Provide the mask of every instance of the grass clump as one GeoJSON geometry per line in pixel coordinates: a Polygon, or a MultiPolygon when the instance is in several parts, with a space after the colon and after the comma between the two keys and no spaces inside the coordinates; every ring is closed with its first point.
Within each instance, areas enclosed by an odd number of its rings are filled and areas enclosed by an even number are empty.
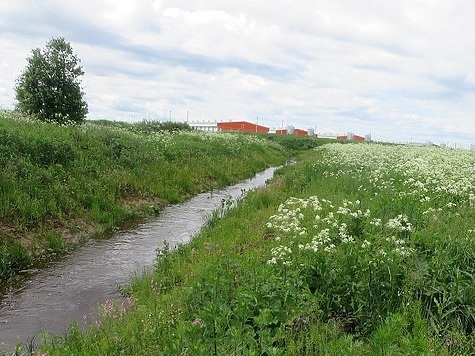
{"type": "MultiPolygon", "coordinates": [[[[331,143],[335,141],[334,139],[318,138],[319,137],[306,136],[279,134],[268,134],[264,136],[271,141],[275,142],[279,144],[295,154],[298,154],[304,151],[316,148],[325,144],[331,143]]],[[[342,144],[352,142],[350,141],[342,140],[338,142],[342,144]]]]}
{"type": "Polygon", "coordinates": [[[16,241],[7,239],[0,243],[0,275],[4,276],[5,278],[12,277],[15,271],[20,271],[26,269],[31,266],[32,260],[31,256],[27,250],[23,245],[16,241]]]}

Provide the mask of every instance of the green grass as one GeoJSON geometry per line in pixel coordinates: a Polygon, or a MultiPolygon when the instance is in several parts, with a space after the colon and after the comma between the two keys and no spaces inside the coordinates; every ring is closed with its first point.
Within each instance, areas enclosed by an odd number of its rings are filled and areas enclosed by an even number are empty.
{"type": "Polygon", "coordinates": [[[100,327],[92,325],[86,334],[73,327],[66,339],[58,339],[42,349],[52,355],[76,354],[259,355],[429,355],[473,354],[475,350],[472,334],[475,323],[473,209],[472,169],[475,158],[471,153],[373,145],[329,145],[307,155],[297,165],[281,168],[269,187],[251,193],[223,217],[215,213],[199,236],[175,251],[162,251],[154,272],[131,284],[127,292],[134,304],[118,318],[102,317],[100,327]]]}
{"type": "MultiPolygon", "coordinates": [[[[43,354],[54,355],[124,354],[209,355],[445,355],[474,353],[475,303],[475,212],[475,155],[471,152],[361,143],[348,145],[325,145],[300,156],[297,164],[280,168],[270,186],[250,193],[234,208],[213,215],[197,237],[174,251],[160,250],[154,271],[133,282],[124,292],[129,299],[104,302],[97,319],[89,320],[87,333],[72,325],[66,338],[57,338],[41,347],[43,354]]],[[[202,136],[192,133],[185,142],[177,144],[176,136],[138,133],[122,126],[119,131],[127,137],[137,135],[148,145],[160,145],[161,162],[210,161],[215,147],[232,162],[228,172],[247,172],[248,165],[231,158],[257,151],[259,157],[266,156],[266,145],[257,146],[258,137],[247,135],[202,136]],[[191,144],[202,144],[202,153],[191,149],[191,144]],[[217,136],[233,142],[225,144],[217,136]]],[[[162,183],[150,178],[161,171],[153,166],[140,166],[143,179],[139,189],[132,178],[121,185],[120,192],[148,192],[158,185],[171,195],[170,201],[180,199],[172,194],[179,187],[185,192],[196,185],[204,189],[220,182],[226,185],[230,177],[212,165],[191,184],[179,178],[180,172],[189,177],[200,167],[171,168],[162,183]],[[165,181],[173,178],[173,187],[167,191],[165,181]]],[[[102,215],[103,207],[115,201],[99,194],[91,198],[91,211],[108,224],[108,214],[102,215]]],[[[134,159],[127,159],[134,151],[132,140],[118,156],[132,171],[134,159]]],[[[108,147],[120,147],[129,141],[108,138],[108,147]]],[[[54,235],[44,237],[53,246],[62,244],[54,235]]],[[[112,180],[122,182],[126,174],[120,170],[112,180]]],[[[27,257],[17,245],[17,261],[27,257]]],[[[106,129],[115,132],[118,128],[108,125],[106,129]]]]}
{"type": "Polygon", "coordinates": [[[62,232],[77,230],[81,236],[97,231],[113,230],[124,222],[148,214],[158,212],[164,205],[180,202],[199,192],[224,186],[251,176],[269,166],[283,164],[289,153],[280,146],[253,135],[219,134],[208,134],[190,131],[177,131],[178,125],[157,125],[145,122],[137,124],[113,122],[88,122],[81,126],[69,126],[63,127],[33,120],[13,112],[2,111],[0,115],[0,241],[2,245],[0,261],[4,261],[0,270],[0,280],[9,277],[50,251],[56,252],[69,246],[71,241],[62,232]],[[28,251],[29,258],[16,258],[19,243],[28,251]],[[11,258],[18,262],[9,263],[11,258]]]}
{"type": "MultiPolygon", "coordinates": [[[[307,136],[288,135],[276,134],[267,134],[263,136],[271,141],[275,142],[279,144],[295,154],[299,154],[303,151],[316,148],[325,144],[331,143],[336,141],[333,139],[329,139],[307,136]]],[[[352,142],[355,143],[355,141],[350,141],[342,140],[337,142],[344,144],[352,142]]]]}

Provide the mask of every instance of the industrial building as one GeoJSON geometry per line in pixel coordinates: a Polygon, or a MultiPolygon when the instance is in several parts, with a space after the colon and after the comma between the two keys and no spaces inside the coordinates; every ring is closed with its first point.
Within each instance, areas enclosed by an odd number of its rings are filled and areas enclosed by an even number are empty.
{"type": "Polygon", "coordinates": [[[315,132],[315,128],[311,128],[307,130],[298,129],[291,125],[290,125],[285,129],[272,129],[258,124],[245,121],[193,121],[188,123],[190,127],[196,130],[214,132],[235,132],[258,133],[271,133],[289,135],[307,136],[325,138],[329,138],[343,140],[366,141],[371,141],[371,135],[369,134],[362,136],[356,135],[352,132],[349,132],[345,135],[324,133],[318,134],[315,132]]]}
{"type": "Polygon", "coordinates": [[[230,121],[228,122],[218,122],[217,124],[219,131],[224,132],[238,132],[259,133],[269,133],[269,128],[264,126],[244,121],[230,121]]]}
{"type": "Polygon", "coordinates": [[[291,135],[306,136],[310,136],[308,131],[303,130],[299,129],[292,128],[291,130],[287,129],[279,129],[275,130],[275,133],[278,134],[282,134],[286,135],[287,134],[291,135]]]}

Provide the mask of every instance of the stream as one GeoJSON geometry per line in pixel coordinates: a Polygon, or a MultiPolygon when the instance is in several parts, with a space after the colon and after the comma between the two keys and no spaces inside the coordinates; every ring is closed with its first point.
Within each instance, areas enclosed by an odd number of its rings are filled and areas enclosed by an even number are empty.
{"type": "Polygon", "coordinates": [[[0,353],[11,351],[20,343],[33,345],[41,343],[40,330],[45,330],[57,336],[64,336],[70,323],[77,322],[84,325],[84,317],[96,311],[99,304],[103,304],[106,300],[121,298],[119,286],[129,283],[134,277],[153,267],[156,257],[156,249],[164,247],[165,240],[172,247],[187,242],[198,233],[213,211],[221,207],[222,201],[235,201],[243,196],[243,192],[264,186],[267,180],[272,178],[275,168],[269,168],[254,177],[224,189],[200,194],[183,203],[166,207],[159,216],[149,220],[131,230],[120,231],[107,239],[91,239],[81,247],[42,268],[25,275],[23,280],[0,295],[0,353]]]}

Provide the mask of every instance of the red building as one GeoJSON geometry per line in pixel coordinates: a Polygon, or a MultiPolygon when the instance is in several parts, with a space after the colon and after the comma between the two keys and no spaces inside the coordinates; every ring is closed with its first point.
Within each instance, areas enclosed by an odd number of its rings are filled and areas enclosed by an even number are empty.
{"type": "MultiPolygon", "coordinates": [[[[307,136],[308,134],[308,132],[304,130],[298,129],[293,129],[293,133],[294,135],[303,136],[307,136]]],[[[284,135],[288,134],[288,130],[286,129],[278,129],[274,132],[277,134],[284,134],[284,135]]],[[[290,132],[292,132],[291,130],[290,132]]]]}
{"type": "Polygon", "coordinates": [[[300,129],[294,129],[294,134],[300,136],[307,136],[308,134],[308,132],[304,130],[300,129]]]}
{"type": "Polygon", "coordinates": [[[269,133],[269,128],[259,125],[251,123],[244,121],[231,121],[229,122],[218,122],[217,125],[219,131],[226,132],[239,132],[260,133],[269,133]]]}
{"type": "Polygon", "coordinates": [[[353,135],[349,139],[347,135],[343,135],[341,136],[337,136],[337,139],[340,140],[350,140],[361,141],[365,141],[365,138],[361,136],[357,135],[353,135]]]}

